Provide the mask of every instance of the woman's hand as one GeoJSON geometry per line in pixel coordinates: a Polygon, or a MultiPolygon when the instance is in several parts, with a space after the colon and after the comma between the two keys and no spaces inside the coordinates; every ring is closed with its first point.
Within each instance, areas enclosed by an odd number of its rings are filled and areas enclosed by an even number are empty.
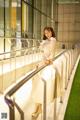
{"type": "Polygon", "coordinates": [[[49,60],[45,60],[45,64],[48,65],[53,63],[53,62],[50,58],[49,60]]]}
{"type": "Polygon", "coordinates": [[[48,65],[53,63],[52,59],[47,59],[43,61],[36,65],[36,69],[39,69],[37,68],[41,67],[45,65],[48,65]]]}

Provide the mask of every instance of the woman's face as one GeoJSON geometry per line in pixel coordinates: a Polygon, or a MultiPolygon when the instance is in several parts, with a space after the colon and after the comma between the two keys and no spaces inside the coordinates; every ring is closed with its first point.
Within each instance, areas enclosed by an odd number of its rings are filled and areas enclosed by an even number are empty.
{"type": "Polygon", "coordinates": [[[51,36],[52,38],[52,32],[47,30],[44,31],[45,36],[49,39],[51,36]]]}

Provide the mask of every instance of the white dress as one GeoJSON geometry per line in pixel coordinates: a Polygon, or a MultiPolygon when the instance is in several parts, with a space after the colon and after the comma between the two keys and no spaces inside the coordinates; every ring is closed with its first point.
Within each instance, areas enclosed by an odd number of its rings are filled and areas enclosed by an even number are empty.
{"type": "MultiPolygon", "coordinates": [[[[47,87],[46,88],[46,97],[47,103],[51,103],[49,102],[53,101],[54,95],[54,91],[55,77],[55,69],[53,68],[53,64],[51,64],[49,65],[42,70],[36,75],[33,77],[32,84],[32,96],[31,94],[33,102],[37,103],[41,103],[42,105],[43,101],[43,97],[44,87],[42,79],[43,78],[46,82],[47,87]]],[[[52,37],[51,36],[51,40],[46,40],[41,43],[41,48],[43,51],[43,59],[48,59],[46,58],[52,59],[54,57],[55,51],[55,47],[56,39],[52,37]]]]}
{"type": "Polygon", "coordinates": [[[52,37],[51,36],[50,40],[46,39],[48,40],[43,40],[43,42],[42,42],[40,47],[41,49],[42,51],[43,49],[43,59],[48,59],[46,58],[52,59],[54,57],[55,53],[55,48],[56,44],[55,46],[56,42],[56,39],[52,37]]]}

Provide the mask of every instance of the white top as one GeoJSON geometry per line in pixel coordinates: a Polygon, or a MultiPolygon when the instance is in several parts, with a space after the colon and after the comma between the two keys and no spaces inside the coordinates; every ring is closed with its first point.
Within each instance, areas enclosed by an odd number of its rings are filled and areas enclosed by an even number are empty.
{"type": "Polygon", "coordinates": [[[43,59],[53,59],[53,58],[55,54],[55,53],[56,39],[52,37],[51,36],[50,40],[46,39],[48,40],[43,40],[40,45],[40,47],[43,52],[43,59]]]}

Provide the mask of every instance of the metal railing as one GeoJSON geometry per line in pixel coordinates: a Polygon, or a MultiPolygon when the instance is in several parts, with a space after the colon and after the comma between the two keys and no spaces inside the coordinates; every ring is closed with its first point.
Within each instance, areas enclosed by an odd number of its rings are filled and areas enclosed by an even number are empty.
{"type": "MultiPolygon", "coordinates": [[[[21,120],[24,120],[24,114],[20,107],[18,106],[14,99],[11,98],[12,95],[22,86],[31,78],[44,68],[47,66],[45,65],[35,70],[31,73],[28,75],[22,80],[17,84],[12,87],[5,95],[5,100],[9,107],[9,110],[10,114],[9,112],[10,118],[10,120],[15,120],[15,113],[14,115],[15,112],[14,107],[16,107],[19,112],[21,116],[21,120]]],[[[43,111],[44,109],[43,120],[46,120],[46,97],[44,97],[44,102],[45,100],[44,104],[43,108],[44,107],[43,111]]],[[[56,56],[53,60],[54,61],[55,60],[61,55],[68,50],[64,50],[63,52],[56,56]]],[[[46,89],[46,83],[44,82],[43,81],[44,85],[44,92],[46,89]]],[[[10,52],[7,52],[8,55],[10,52]]],[[[15,50],[18,51],[20,50],[15,50]]],[[[15,52],[14,50],[13,52],[15,52]]],[[[2,53],[1,55],[3,55],[2,53]]]]}
{"type": "MultiPolygon", "coordinates": [[[[25,49],[16,50],[9,52],[0,53],[0,76],[3,76],[1,77],[0,77],[1,83],[2,83],[0,88],[0,92],[3,93],[6,88],[6,86],[5,86],[2,84],[6,82],[4,82],[5,80],[5,73],[6,75],[6,76],[10,76],[10,77],[8,77],[9,80],[10,78],[12,76],[14,77],[12,77],[13,79],[8,81],[10,81],[10,85],[9,83],[10,86],[12,80],[12,82],[17,82],[15,81],[20,79],[20,77],[21,77],[31,70],[32,68],[33,70],[34,65],[41,60],[42,56],[42,53],[37,45],[37,48],[35,45],[34,47],[24,48],[25,49]],[[18,74],[18,69],[20,69],[21,67],[23,72],[19,73],[18,74]],[[30,69],[29,67],[30,64],[30,69]],[[27,68],[28,66],[28,70],[27,68]],[[14,71],[14,75],[13,73],[14,71]]],[[[8,86],[9,87],[8,85],[7,83],[7,88],[8,86]]]]}
{"type": "MultiPolygon", "coordinates": [[[[48,65],[44,65],[39,68],[33,71],[33,72],[28,75],[17,84],[12,87],[5,95],[5,100],[6,102],[9,107],[9,116],[10,120],[15,120],[14,114],[15,110],[14,112],[14,105],[18,110],[19,111],[21,118],[21,120],[24,120],[24,116],[23,112],[19,106],[17,108],[17,105],[14,101],[14,100],[11,99],[11,96],[23,85],[31,78],[44,68],[48,65]]],[[[44,111],[43,120],[44,120],[45,117],[45,120],[46,120],[46,105],[45,100],[46,102],[46,97],[44,97],[44,107],[43,105],[44,109],[43,107],[44,111]]],[[[57,55],[53,60],[54,61],[55,60],[60,56],[68,50],[64,50],[64,51],[57,55]]],[[[44,85],[44,93],[46,90],[46,83],[44,82],[43,81],[44,85]]]]}

